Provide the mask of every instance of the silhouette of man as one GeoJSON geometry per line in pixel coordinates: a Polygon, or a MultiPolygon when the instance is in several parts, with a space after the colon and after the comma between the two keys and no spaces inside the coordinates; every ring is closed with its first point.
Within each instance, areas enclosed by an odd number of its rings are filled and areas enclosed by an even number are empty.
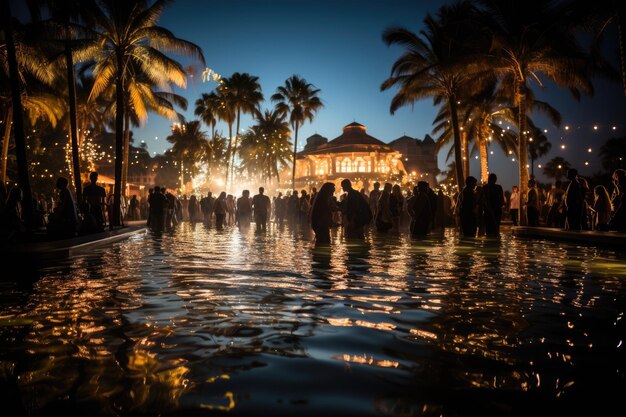
{"type": "Polygon", "coordinates": [[[252,205],[256,227],[256,231],[266,231],[266,226],[271,204],[269,197],[264,195],[264,188],[260,186],[259,190],[259,194],[255,195],[252,200],[252,205]]]}

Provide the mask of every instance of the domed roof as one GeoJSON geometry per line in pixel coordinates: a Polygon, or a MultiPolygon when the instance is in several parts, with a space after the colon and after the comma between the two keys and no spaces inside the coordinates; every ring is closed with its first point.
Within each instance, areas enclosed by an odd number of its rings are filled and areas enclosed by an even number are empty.
{"type": "Polygon", "coordinates": [[[365,125],[354,122],[343,127],[343,133],[339,136],[328,142],[310,150],[305,149],[300,155],[326,153],[353,152],[371,152],[375,151],[388,152],[395,152],[390,146],[379,140],[367,134],[365,125]]]}

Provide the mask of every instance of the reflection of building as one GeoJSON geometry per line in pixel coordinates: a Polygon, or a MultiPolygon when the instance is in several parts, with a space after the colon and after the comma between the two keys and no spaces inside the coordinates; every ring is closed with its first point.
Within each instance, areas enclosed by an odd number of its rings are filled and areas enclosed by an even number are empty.
{"type": "Polygon", "coordinates": [[[355,188],[371,188],[371,184],[376,181],[382,182],[400,182],[406,175],[401,153],[379,140],[367,134],[365,126],[355,122],[344,127],[342,135],[330,141],[319,135],[315,134],[307,139],[307,143],[303,151],[297,154],[296,175],[296,182],[298,187],[304,187],[308,185],[318,185],[325,181],[335,181],[346,178],[353,180],[355,188]]]}
{"type": "Polygon", "coordinates": [[[389,143],[389,146],[401,153],[403,162],[408,175],[413,179],[428,181],[432,187],[437,185],[436,177],[439,173],[435,143],[433,139],[428,135],[422,140],[416,139],[405,135],[389,143]]]}

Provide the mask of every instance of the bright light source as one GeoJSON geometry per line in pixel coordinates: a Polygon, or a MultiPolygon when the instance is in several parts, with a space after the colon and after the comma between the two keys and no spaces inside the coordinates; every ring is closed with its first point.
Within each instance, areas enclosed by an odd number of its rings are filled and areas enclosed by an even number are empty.
{"type": "Polygon", "coordinates": [[[561,145],[561,149],[565,149],[566,146],[563,144],[561,145]]]}
{"type": "Polygon", "coordinates": [[[593,128],[594,130],[598,130],[598,126],[596,125],[594,125],[593,128]]]}
{"type": "Polygon", "coordinates": [[[538,168],[542,168],[542,165],[540,164],[538,164],[538,168]]]}
{"type": "Polygon", "coordinates": [[[565,128],[565,130],[569,130],[569,126],[565,126],[564,130],[565,128]]]}
{"type": "Polygon", "coordinates": [[[591,153],[592,152],[592,148],[588,148],[588,153],[591,153]]]}

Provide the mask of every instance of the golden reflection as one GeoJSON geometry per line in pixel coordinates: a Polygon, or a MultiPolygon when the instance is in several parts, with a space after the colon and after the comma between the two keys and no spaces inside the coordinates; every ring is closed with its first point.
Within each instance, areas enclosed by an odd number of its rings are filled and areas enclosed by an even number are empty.
{"type": "Polygon", "coordinates": [[[234,395],[232,392],[229,391],[224,394],[224,398],[228,401],[228,404],[210,404],[200,403],[200,408],[212,410],[227,411],[234,409],[236,404],[235,402],[234,395]]]}
{"type": "Polygon", "coordinates": [[[365,355],[358,355],[342,354],[344,355],[334,357],[334,359],[342,360],[348,363],[354,363],[374,366],[386,368],[398,368],[400,362],[388,360],[376,360],[374,357],[365,355]]]}
{"type": "Polygon", "coordinates": [[[434,333],[423,330],[417,329],[410,329],[410,333],[423,338],[433,340],[437,340],[438,336],[434,333]]]}
{"type": "Polygon", "coordinates": [[[346,327],[354,326],[358,326],[380,330],[394,330],[397,326],[393,324],[389,323],[375,323],[362,320],[352,320],[348,318],[327,318],[328,323],[333,326],[346,327]]]}

